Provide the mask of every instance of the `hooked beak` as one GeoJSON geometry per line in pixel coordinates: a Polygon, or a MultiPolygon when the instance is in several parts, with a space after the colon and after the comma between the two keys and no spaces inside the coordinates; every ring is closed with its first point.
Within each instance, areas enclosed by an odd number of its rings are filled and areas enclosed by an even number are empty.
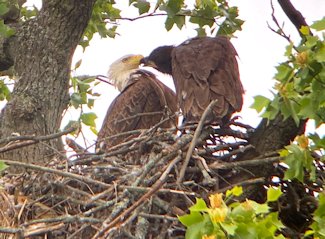
{"type": "Polygon", "coordinates": [[[149,60],[149,58],[147,57],[145,57],[140,60],[140,64],[143,64],[143,66],[147,66],[155,68],[157,68],[157,66],[153,61],[149,60]]]}

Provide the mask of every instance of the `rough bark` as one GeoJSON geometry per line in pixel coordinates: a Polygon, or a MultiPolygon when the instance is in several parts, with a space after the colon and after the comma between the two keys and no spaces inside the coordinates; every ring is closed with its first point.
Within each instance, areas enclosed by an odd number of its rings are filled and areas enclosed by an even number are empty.
{"type": "MultiPolygon", "coordinates": [[[[71,59],[74,51],[89,21],[95,0],[80,1],[80,0],[65,1],[55,0],[43,1],[43,6],[37,17],[29,21],[23,23],[17,27],[15,36],[10,39],[5,41],[5,53],[7,59],[12,59],[16,80],[15,86],[12,94],[12,98],[1,112],[0,125],[1,123],[0,137],[3,138],[15,133],[22,135],[47,135],[58,131],[62,118],[63,111],[65,110],[69,101],[68,87],[71,59]]],[[[62,149],[62,144],[60,140],[53,140],[45,144],[38,144],[4,154],[1,155],[0,158],[23,161],[24,162],[46,162],[48,157],[62,149]]]]}

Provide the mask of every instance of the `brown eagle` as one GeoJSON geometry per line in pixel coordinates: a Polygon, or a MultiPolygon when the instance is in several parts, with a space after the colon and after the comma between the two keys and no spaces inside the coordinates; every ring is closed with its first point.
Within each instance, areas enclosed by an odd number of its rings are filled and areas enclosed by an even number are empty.
{"type": "Polygon", "coordinates": [[[243,88],[241,82],[236,58],[237,54],[235,49],[228,38],[223,36],[215,37],[198,37],[190,39],[177,46],[165,46],[159,47],[152,51],[150,55],[140,60],[144,65],[153,67],[159,71],[173,76],[178,102],[183,113],[185,122],[188,123],[198,122],[206,108],[212,100],[218,100],[213,109],[213,113],[208,116],[207,121],[210,123],[224,124],[228,122],[234,112],[240,111],[243,103],[243,88]]]}
{"type": "MultiPolygon", "coordinates": [[[[114,86],[121,92],[114,100],[109,107],[101,128],[98,135],[97,144],[97,148],[104,151],[110,147],[118,144],[137,135],[126,135],[115,137],[109,137],[111,136],[138,129],[148,129],[177,111],[177,101],[175,93],[157,79],[153,73],[145,70],[139,69],[140,61],[144,56],[138,55],[127,55],[112,63],[108,72],[108,77],[114,86]],[[171,113],[168,116],[167,112],[171,113]]],[[[167,128],[177,124],[177,119],[173,120],[170,118],[159,127],[167,128]]]]}

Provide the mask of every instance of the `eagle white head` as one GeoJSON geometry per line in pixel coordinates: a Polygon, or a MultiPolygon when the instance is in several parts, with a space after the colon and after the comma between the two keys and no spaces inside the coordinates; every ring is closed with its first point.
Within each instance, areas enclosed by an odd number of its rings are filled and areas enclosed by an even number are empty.
{"type": "Polygon", "coordinates": [[[142,55],[127,55],[120,58],[111,64],[108,71],[108,77],[109,79],[116,88],[121,92],[127,85],[130,78],[130,75],[135,72],[139,69],[140,62],[143,57],[142,55]]]}

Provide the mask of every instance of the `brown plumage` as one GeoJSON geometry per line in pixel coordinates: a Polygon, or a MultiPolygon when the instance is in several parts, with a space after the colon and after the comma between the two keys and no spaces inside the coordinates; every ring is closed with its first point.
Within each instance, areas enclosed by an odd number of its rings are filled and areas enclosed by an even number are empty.
{"type": "Polygon", "coordinates": [[[172,75],[175,85],[178,102],[183,113],[186,122],[198,122],[204,111],[211,101],[217,99],[218,101],[213,109],[213,113],[208,116],[209,123],[226,123],[234,112],[240,111],[243,103],[243,88],[240,79],[236,56],[236,51],[227,37],[219,36],[214,38],[208,37],[199,37],[188,40],[176,47],[172,46],[165,46],[156,48],[149,56],[140,61],[145,65],[152,66],[162,72],[172,75]]]}
{"type": "MultiPolygon", "coordinates": [[[[167,111],[171,115],[177,111],[177,102],[175,93],[157,79],[153,73],[143,70],[138,69],[141,56],[130,55],[122,58],[112,64],[109,73],[109,78],[117,87],[121,92],[114,100],[111,104],[108,110],[101,129],[98,135],[98,142],[97,147],[104,151],[109,148],[138,135],[127,135],[105,139],[106,138],[118,134],[138,129],[147,129],[155,125],[168,116],[167,111]],[[149,113],[149,115],[140,115],[144,113],[149,113]]],[[[174,126],[177,120],[170,119],[163,123],[160,127],[166,128],[174,126]]]]}

